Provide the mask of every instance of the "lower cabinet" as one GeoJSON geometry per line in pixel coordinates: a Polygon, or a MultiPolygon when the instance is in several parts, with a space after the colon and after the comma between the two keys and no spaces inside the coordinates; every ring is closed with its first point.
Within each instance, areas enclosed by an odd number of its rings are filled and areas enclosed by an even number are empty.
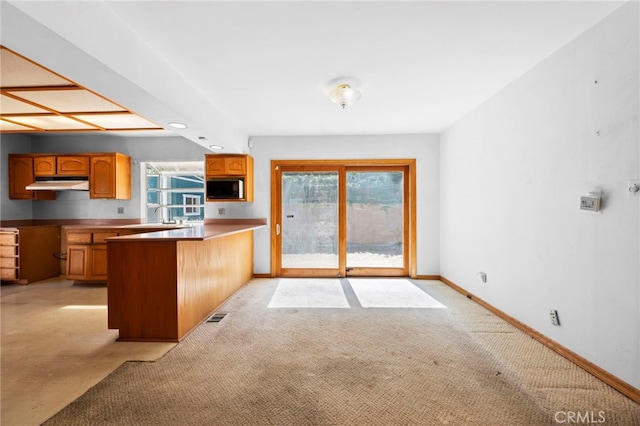
{"type": "Polygon", "coordinates": [[[0,279],[7,281],[15,281],[19,279],[19,265],[18,230],[2,230],[0,233],[0,279]]]}
{"type": "Polygon", "coordinates": [[[107,282],[107,244],[106,240],[111,237],[162,230],[166,230],[166,227],[155,227],[151,224],[149,228],[139,228],[133,229],[129,228],[107,227],[69,227],[65,229],[66,237],[66,270],[67,280],[84,281],[107,282]]]}
{"type": "Polygon", "coordinates": [[[93,245],[86,245],[68,246],[67,251],[67,279],[89,281],[107,281],[107,248],[106,244],[95,244],[93,245]]]}
{"type": "Polygon", "coordinates": [[[28,226],[12,228],[0,228],[0,280],[24,284],[60,276],[60,262],[59,258],[60,248],[60,226],[28,226]]]}
{"type": "Polygon", "coordinates": [[[107,251],[106,238],[117,236],[119,232],[100,230],[96,231],[67,232],[67,279],[85,281],[107,281],[107,251]]]}

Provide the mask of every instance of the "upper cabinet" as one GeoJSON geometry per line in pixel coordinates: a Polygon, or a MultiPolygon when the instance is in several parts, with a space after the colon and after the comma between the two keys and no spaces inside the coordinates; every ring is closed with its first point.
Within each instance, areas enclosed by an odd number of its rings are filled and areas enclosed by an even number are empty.
{"type": "Polygon", "coordinates": [[[24,189],[38,178],[42,178],[58,176],[88,177],[90,190],[90,198],[131,199],[131,157],[118,153],[87,153],[83,154],[9,154],[8,158],[9,170],[9,199],[56,199],[56,191],[32,191],[24,189]]]}
{"type": "Polygon", "coordinates": [[[35,176],[52,176],[56,175],[56,155],[44,155],[42,156],[33,156],[33,167],[35,176]]]}
{"type": "Polygon", "coordinates": [[[34,162],[34,157],[29,154],[9,154],[8,159],[9,181],[9,199],[27,199],[52,200],[56,198],[56,193],[52,191],[34,191],[26,190],[25,187],[35,181],[34,162]]]}
{"type": "MultiPolygon", "coordinates": [[[[227,199],[221,198],[216,198],[215,201],[240,201],[253,202],[253,158],[246,154],[205,154],[205,171],[207,180],[228,178],[241,180],[243,183],[243,189],[241,198],[231,198],[227,199]]],[[[209,199],[207,201],[214,201],[209,199]]]]}
{"type": "Polygon", "coordinates": [[[72,155],[58,155],[56,158],[56,169],[57,175],[68,176],[88,176],[90,173],[90,155],[84,155],[80,156],[72,155]]]}
{"type": "Polygon", "coordinates": [[[215,177],[236,176],[246,175],[248,167],[248,162],[251,161],[251,167],[252,165],[252,158],[247,155],[224,155],[206,154],[206,172],[207,176],[215,177]]]}
{"type": "Polygon", "coordinates": [[[91,171],[89,179],[90,185],[90,198],[127,199],[131,199],[131,160],[129,156],[117,153],[111,153],[107,154],[95,154],[91,155],[91,171]]]}
{"type": "Polygon", "coordinates": [[[88,155],[34,155],[34,172],[35,176],[89,176],[90,156],[88,155]]]}

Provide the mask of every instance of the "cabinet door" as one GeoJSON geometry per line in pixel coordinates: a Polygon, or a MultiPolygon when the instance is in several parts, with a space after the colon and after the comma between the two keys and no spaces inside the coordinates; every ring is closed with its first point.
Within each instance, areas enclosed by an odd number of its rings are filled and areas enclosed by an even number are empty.
{"type": "Polygon", "coordinates": [[[206,172],[205,170],[206,175],[221,176],[225,174],[225,158],[221,157],[207,156],[206,159],[206,172]]]}
{"type": "Polygon", "coordinates": [[[56,156],[34,156],[34,172],[35,176],[52,176],[56,174],[56,156]]]}
{"type": "Polygon", "coordinates": [[[91,246],[67,246],[67,279],[73,279],[82,280],[86,279],[89,259],[88,258],[89,254],[87,249],[91,246]]]}
{"type": "Polygon", "coordinates": [[[106,155],[104,156],[91,156],[91,163],[90,188],[90,198],[116,198],[115,157],[110,155],[106,155]]]}
{"type": "Polygon", "coordinates": [[[34,182],[34,177],[33,156],[14,156],[10,155],[8,160],[9,174],[9,199],[34,199],[34,191],[25,190],[25,187],[34,182]]]}
{"type": "Polygon", "coordinates": [[[56,164],[57,175],[78,176],[89,176],[89,156],[56,156],[56,164]]]}
{"type": "Polygon", "coordinates": [[[225,170],[226,174],[231,175],[244,175],[246,172],[246,164],[245,157],[229,157],[225,159],[225,170]]]}
{"type": "Polygon", "coordinates": [[[90,247],[89,254],[89,267],[87,271],[87,280],[107,280],[107,244],[98,244],[90,247]]]}
{"type": "Polygon", "coordinates": [[[56,200],[56,191],[31,191],[24,188],[35,181],[34,167],[34,157],[31,155],[15,155],[9,154],[8,158],[9,178],[9,199],[27,199],[56,200]]]}

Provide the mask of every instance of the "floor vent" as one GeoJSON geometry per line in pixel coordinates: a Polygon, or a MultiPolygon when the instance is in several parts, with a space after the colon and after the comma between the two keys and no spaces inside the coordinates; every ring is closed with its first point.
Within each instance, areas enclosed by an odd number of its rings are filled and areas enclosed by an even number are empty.
{"type": "Polygon", "coordinates": [[[219,322],[228,314],[226,313],[218,312],[220,313],[215,313],[210,317],[208,318],[206,322],[219,322]]]}

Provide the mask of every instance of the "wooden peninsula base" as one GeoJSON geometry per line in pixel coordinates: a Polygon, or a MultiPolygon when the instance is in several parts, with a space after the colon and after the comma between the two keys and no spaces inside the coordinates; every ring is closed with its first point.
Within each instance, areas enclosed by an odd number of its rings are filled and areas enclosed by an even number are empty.
{"type": "Polygon", "coordinates": [[[111,238],[107,239],[108,275],[108,328],[119,329],[119,341],[165,341],[178,342],[213,313],[229,297],[253,277],[253,230],[265,225],[202,225],[194,227],[111,238]]]}

